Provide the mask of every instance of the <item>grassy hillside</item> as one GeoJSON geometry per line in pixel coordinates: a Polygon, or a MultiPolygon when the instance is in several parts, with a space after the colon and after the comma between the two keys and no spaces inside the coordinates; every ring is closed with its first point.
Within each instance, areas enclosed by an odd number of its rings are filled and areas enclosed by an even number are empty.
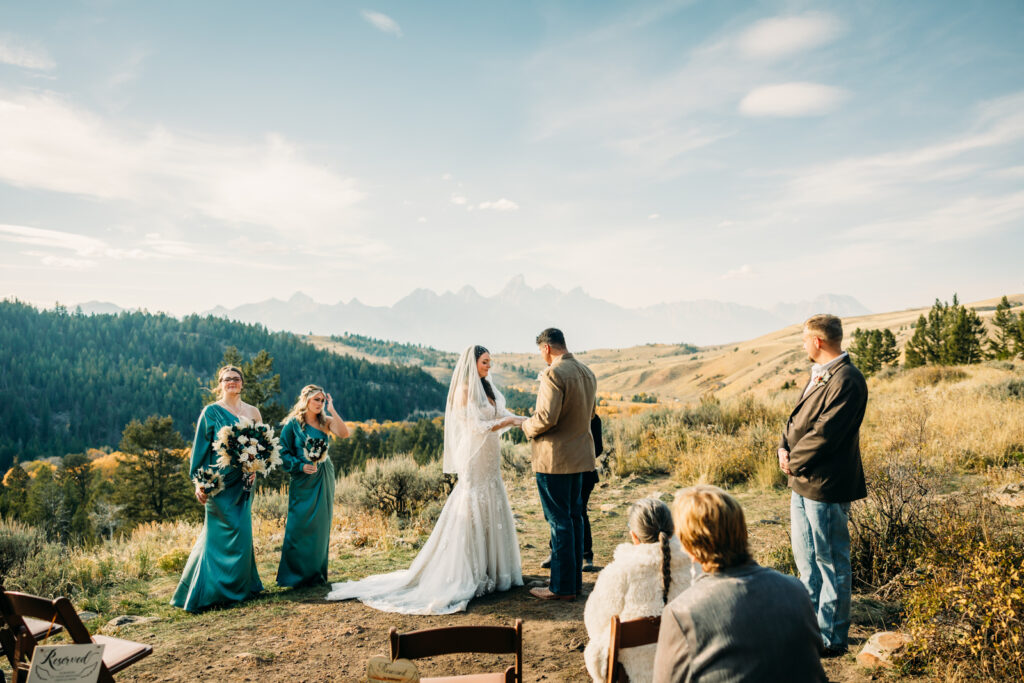
{"type": "Polygon", "coordinates": [[[351,419],[403,419],[418,410],[433,411],[443,409],[446,388],[418,368],[346,357],[316,349],[293,334],[268,332],[266,328],[210,317],[188,316],[180,320],[166,315],[141,312],[82,316],[63,309],[43,310],[15,301],[1,301],[0,306],[0,473],[5,471],[15,457],[22,461],[117,445],[126,422],[155,414],[173,416],[177,430],[187,435],[203,404],[204,390],[228,347],[234,346],[247,358],[265,349],[274,360],[274,373],[281,375],[281,393],[270,401],[289,406],[303,385],[317,382],[331,391],[342,415],[351,419]]]}
{"type": "MultiPolygon", "coordinates": [[[[653,344],[623,349],[602,349],[583,352],[578,355],[597,374],[600,390],[628,395],[644,392],[652,393],[664,400],[693,401],[710,392],[724,398],[749,393],[760,396],[779,390],[787,380],[804,381],[810,364],[801,349],[801,324],[794,325],[757,338],[726,345],[702,347],[695,353],[688,353],[688,348],[675,345],[653,344]]],[[[847,344],[855,329],[891,329],[896,336],[901,348],[913,332],[912,326],[921,314],[928,314],[928,307],[843,319],[847,344]]],[[[498,357],[498,362],[508,365],[527,365],[540,370],[543,364],[535,354],[503,354],[498,357]]],[[[990,320],[999,297],[967,304],[976,309],[983,320],[990,320]]],[[[1007,296],[1011,302],[1024,303],[1024,294],[1007,296]]]]}

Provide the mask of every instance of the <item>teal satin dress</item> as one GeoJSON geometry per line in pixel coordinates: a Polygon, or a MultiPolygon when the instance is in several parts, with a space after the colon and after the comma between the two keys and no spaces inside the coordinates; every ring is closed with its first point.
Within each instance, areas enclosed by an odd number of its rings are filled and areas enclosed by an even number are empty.
{"type": "MultiPolygon", "coordinates": [[[[241,601],[263,590],[254,557],[251,514],[252,496],[240,501],[243,488],[242,475],[237,469],[221,470],[225,488],[217,495],[209,498],[205,506],[205,520],[203,529],[190,555],[171,604],[191,612],[197,612],[216,604],[241,601]]],[[[216,434],[223,426],[235,424],[238,420],[236,416],[219,405],[211,404],[204,409],[198,422],[190,464],[190,477],[201,467],[214,467],[217,457],[211,446],[216,434]]]]}
{"type": "Polygon", "coordinates": [[[291,473],[288,514],[277,579],[278,585],[286,587],[327,583],[328,555],[335,488],[335,469],[329,458],[319,464],[315,474],[305,474],[301,467],[308,462],[303,455],[306,438],[328,439],[328,435],[307,424],[304,428],[297,419],[292,419],[282,428],[281,441],[283,466],[291,473]]]}

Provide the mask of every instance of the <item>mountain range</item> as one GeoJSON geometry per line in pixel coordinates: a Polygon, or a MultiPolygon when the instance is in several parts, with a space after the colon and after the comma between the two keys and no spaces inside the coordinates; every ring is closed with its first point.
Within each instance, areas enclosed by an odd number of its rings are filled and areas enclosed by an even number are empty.
{"type": "MultiPolygon", "coordinates": [[[[244,322],[261,323],[274,330],[323,335],[351,333],[457,351],[474,342],[503,351],[532,351],[535,334],[546,327],[555,326],[564,330],[571,349],[623,347],[656,342],[705,345],[722,344],[755,337],[802,320],[819,311],[846,317],[871,313],[853,297],[826,293],[812,300],[778,304],[768,309],[712,300],[681,301],[629,309],[591,296],[578,287],[565,293],[549,285],[531,288],[522,276],[516,276],[495,296],[485,297],[469,286],[439,294],[429,289],[417,289],[391,306],[369,306],[356,299],[330,304],[319,303],[300,291],[286,300],[274,298],[229,309],[219,306],[203,313],[244,322]]],[[[100,302],[82,303],[83,312],[110,312],[110,305],[100,302]]]]}

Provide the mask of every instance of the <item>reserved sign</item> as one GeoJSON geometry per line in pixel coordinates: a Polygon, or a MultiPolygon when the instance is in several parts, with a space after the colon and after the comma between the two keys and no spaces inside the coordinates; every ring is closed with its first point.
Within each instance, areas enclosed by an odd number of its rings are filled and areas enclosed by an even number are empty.
{"type": "Polygon", "coordinates": [[[393,662],[382,656],[374,656],[367,663],[367,683],[419,683],[420,678],[415,664],[408,659],[399,659],[393,662]]]}
{"type": "Polygon", "coordinates": [[[104,646],[103,644],[70,644],[66,645],[37,646],[34,651],[27,683],[95,683],[98,679],[104,646]]]}

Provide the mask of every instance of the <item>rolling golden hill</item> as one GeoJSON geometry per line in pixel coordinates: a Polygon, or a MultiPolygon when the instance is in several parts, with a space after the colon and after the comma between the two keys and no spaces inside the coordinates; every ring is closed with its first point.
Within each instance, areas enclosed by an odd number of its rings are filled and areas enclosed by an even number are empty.
{"type": "MultiPolygon", "coordinates": [[[[758,394],[778,391],[788,379],[801,384],[809,370],[809,363],[801,348],[801,325],[798,323],[754,339],[725,345],[701,347],[695,352],[684,346],[668,344],[651,344],[620,349],[596,349],[576,354],[597,374],[600,391],[622,394],[626,397],[642,392],[656,394],[662,402],[691,402],[710,392],[725,398],[748,392],[758,394]]],[[[901,347],[912,334],[912,326],[921,314],[928,314],[929,307],[847,318],[843,320],[848,342],[855,329],[891,329],[901,347]]],[[[544,367],[538,354],[496,354],[496,373],[499,383],[533,391],[532,377],[544,367]]],[[[377,362],[388,362],[334,341],[327,337],[312,336],[305,339],[317,347],[377,362]]],[[[984,321],[988,321],[1001,297],[965,304],[976,309],[984,321]]],[[[451,368],[426,366],[422,368],[443,383],[448,381],[451,368]]],[[[1023,294],[1007,295],[1012,303],[1024,304],[1023,294]]]]}

